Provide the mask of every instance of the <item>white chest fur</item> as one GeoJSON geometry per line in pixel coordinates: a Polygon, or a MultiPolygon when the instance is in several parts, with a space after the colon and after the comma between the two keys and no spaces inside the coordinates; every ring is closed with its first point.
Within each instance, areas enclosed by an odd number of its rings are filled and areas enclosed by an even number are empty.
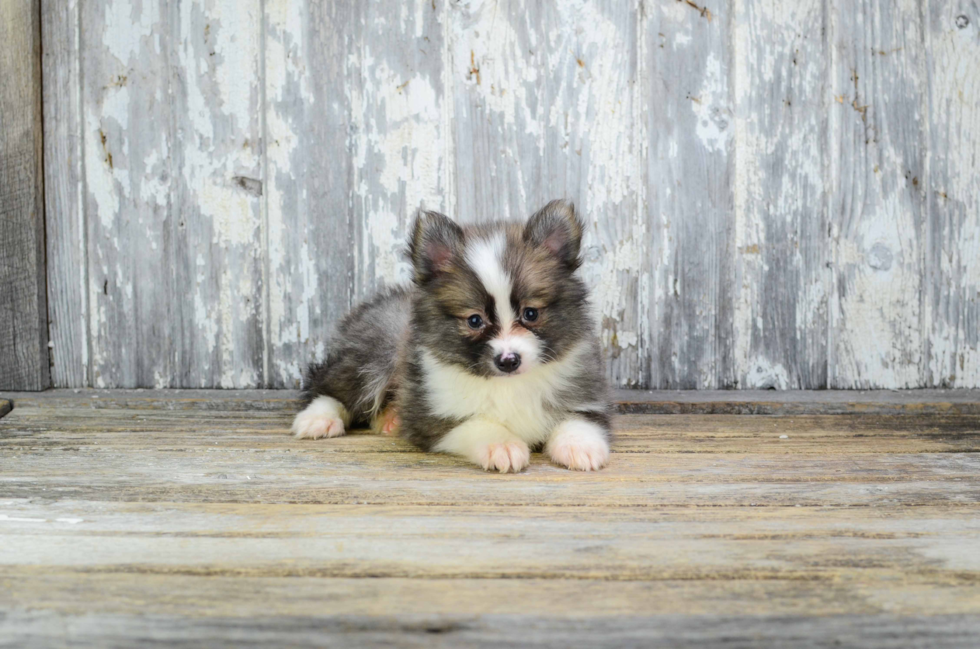
{"type": "Polygon", "coordinates": [[[527,373],[514,376],[487,378],[472,375],[454,366],[442,363],[427,351],[423,351],[424,383],[429,407],[436,415],[449,418],[466,419],[478,417],[501,424],[530,444],[544,441],[558,422],[558,417],[550,406],[558,406],[569,385],[570,378],[578,371],[582,357],[587,351],[587,345],[581,344],[571,350],[560,360],[542,365],[527,373]]]}

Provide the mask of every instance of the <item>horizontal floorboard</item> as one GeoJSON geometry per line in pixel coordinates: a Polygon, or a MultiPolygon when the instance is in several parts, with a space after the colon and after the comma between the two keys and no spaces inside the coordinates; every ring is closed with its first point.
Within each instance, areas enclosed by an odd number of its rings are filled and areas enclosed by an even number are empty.
{"type": "Polygon", "coordinates": [[[0,647],[63,646],[67,639],[73,647],[121,648],[152,643],[173,647],[267,647],[271,646],[364,648],[378,646],[456,648],[483,647],[660,647],[678,649],[712,647],[769,649],[844,647],[945,649],[975,647],[980,621],[973,615],[905,616],[891,614],[822,616],[670,615],[551,617],[536,615],[444,615],[380,616],[314,615],[307,617],[232,616],[200,619],[148,614],[128,616],[114,614],[69,616],[32,610],[10,614],[6,619],[7,636],[0,638],[0,647]]]}
{"type": "Polygon", "coordinates": [[[2,520],[6,567],[56,567],[83,572],[268,577],[390,577],[432,579],[597,579],[618,581],[711,580],[766,580],[859,582],[873,572],[879,580],[901,579],[907,583],[980,586],[980,555],[972,551],[980,530],[975,512],[945,507],[921,507],[905,514],[895,506],[870,512],[846,508],[793,508],[776,516],[752,507],[717,508],[708,513],[673,510],[552,509],[532,506],[526,511],[485,507],[462,511],[453,507],[406,508],[361,506],[245,505],[192,505],[173,503],[60,502],[55,506],[29,502],[7,503],[2,520]]]}

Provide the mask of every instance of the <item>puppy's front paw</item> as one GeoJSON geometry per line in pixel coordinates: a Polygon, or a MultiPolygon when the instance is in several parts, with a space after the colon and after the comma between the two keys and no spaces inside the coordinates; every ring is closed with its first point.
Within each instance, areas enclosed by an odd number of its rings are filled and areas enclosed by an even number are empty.
{"type": "Polygon", "coordinates": [[[296,416],[292,425],[292,433],[299,439],[314,439],[336,437],[344,435],[346,431],[345,422],[346,418],[346,410],[340,402],[330,397],[322,396],[317,398],[305,409],[296,416]]]}
{"type": "Polygon", "coordinates": [[[486,470],[494,470],[504,473],[511,471],[517,473],[528,466],[530,457],[530,450],[525,442],[518,440],[500,443],[490,443],[477,449],[477,462],[486,470]]]}
{"type": "Polygon", "coordinates": [[[499,424],[478,419],[471,419],[459,425],[448,433],[432,448],[436,451],[456,454],[464,457],[487,470],[503,472],[518,472],[528,466],[530,457],[529,445],[499,424]]]}
{"type": "Polygon", "coordinates": [[[599,426],[588,421],[573,419],[564,422],[558,426],[547,443],[546,451],[553,461],[570,469],[583,471],[598,470],[608,463],[610,448],[604,432],[599,426]]]}

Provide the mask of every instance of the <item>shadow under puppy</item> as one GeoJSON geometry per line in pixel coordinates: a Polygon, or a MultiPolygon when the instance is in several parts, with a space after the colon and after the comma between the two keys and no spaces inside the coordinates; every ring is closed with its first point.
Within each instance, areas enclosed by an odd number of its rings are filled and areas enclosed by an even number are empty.
{"type": "Polygon", "coordinates": [[[400,435],[424,450],[460,455],[488,470],[519,471],[528,466],[530,449],[543,449],[554,462],[572,469],[597,470],[608,462],[611,412],[600,349],[589,313],[586,288],[575,272],[579,266],[582,226],[570,201],[552,201],[523,224],[502,222],[461,227],[440,213],[419,211],[408,247],[415,274],[412,286],[382,292],[343,319],[324,362],[310,365],[303,395],[308,406],[296,416],[292,429],[297,438],[339,437],[352,424],[369,423],[375,431],[400,435]]]}

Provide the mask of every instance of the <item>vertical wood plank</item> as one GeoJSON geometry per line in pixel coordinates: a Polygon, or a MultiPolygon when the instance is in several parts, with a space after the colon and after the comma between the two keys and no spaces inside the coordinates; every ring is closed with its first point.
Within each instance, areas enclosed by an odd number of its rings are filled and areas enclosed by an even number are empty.
{"type": "Polygon", "coordinates": [[[268,198],[270,284],[269,305],[270,385],[295,387],[307,361],[322,357],[334,325],[352,306],[380,288],[408,281],[408,267],[402,257],[408,222],[418,205],[453,213],[450,116],[445,101],[444,41],[446,4],[420,0],[408,3],[309,3],[304,7],[276,2],[267,3],[266,70],[269,193],[268,198]]]}
{"type": "Polygon", "coordinates": [[[685,389],[731,387],[735,384],[733,345],[733,218],[734,107],[731,83],[733,56],[731,38],[732,10],[725,0],[709,0],[694,7],[685,3],[647,2],[643,33],[647,65],[641,80],[648,147],[645,183],[649,234],[655,248],[645,261],[651,278],[648,314],[640,314],[651,321],[650,385],[666,389],[685,389]]]}
{"type": "Polygon", "coordinates": [[[73,0],[69,2],[41,2],[41,17],[43,64],[44,162],[45,214],[47,253],[47,282],[52,383],[55,388],[82,387],[89,385],[88,312],[87,308],[88,288],[84,213],[82,207],[82,123],[80,111],[80,38],[79,3],[73,0]]]}
{"type": "Polygon", "coordinates": [[[259,83],[261,19],[258,0],[245,4],[228,2],[146,2],[136,8],[127,2],[85,3],[82,19],[88,39],[82,57],[86,191],[90,278],[90,326],[94,385],[101,387],[244,387],[261,383],[263,355],[262,315],[261,162],[261,87],[259,83]]]}
{"type": "Polygon", "coordinates": [[[590,285],[614,384],[637,385],[645,383],[647,360],[646,298],[649,274],[643,263],[650,250],[646,218],[639,206],[640,149],[635,135],[638,116],[634,113],[638,58],[638,4],[612,1],[543,3],[520,0],[451,4],[451,52],[455,126],[456,190],[459,218],[464,221],[522,218],[551,199],[563,196],[574,200],[587,225],[582,273],[590,285]]]}
{"type": "Polygon", "coordinates": [[[172,46],[176,33],[170,13],[173,4],[164,0],[146,1],[137,6],[123,0],[80,3],[83,41],[81,55],[84,178],[85,182],[84,209],[87,241],[91,383],[97,387],[178,386],[173,353],[173,323],[178,314],[174,286],[173,218],[175,177],[172,93],[172,46]]]}
{"type": "Polygon", "coordinates": [[[351,37],[351,3],[266,1],[265,6],[265,136],[267,157],[263,198],[268,230],[267,264],[268,270],[267,306],[268,386],[298,388],[305,367],[313,358],[323,359],[332,329],[351,306],[352,263],[350,218],[352,162],[350,158],[348,129],[351,117],[346,91],[348,50],[353,44],[351,37]]]}
{"type": "Polygon", "coordinates": [[[925,161],[926,90],[923,45],[923,23],[918,0],[883,1],[865,0],[832,3],[833,67],[832,140],[829,147],[833,185],[831,203],[836,291],[831,318],[830,386],[842,388],[909,388],[923,385],[924,339],[922,310],[925,161]]]}
{"type": "Polygon", "coordinates": [[[929,90],[929,111],[930,179],[927,186],[929,215],[924,242],[925,252],[926,328],[924,333],[929,346],[928,371],[923,381],[931,385],[950,387],[980,387],[980,65],[980,9],[976,3],[965,0],[946,0],[926,3],[928,57],[925,74],[929,90]]]}
{"type": "Polygon", "coordinates": [[[736,260],[735,347],[738,387],[790,389],[824,388],[827,384],[827,344],[830,241],[827,228],[824,150],[827,122],[827,82],[829,49],[826,37],[826,17],[822,0],[799,0],[778,3],[740,0],[734,20],[736,60],[736,152],[734,256],[736,260]]]}
{"type": "Polygon", "coordinates": [[[266,206],[269,226],[269,384],[295,388],[308,361],[322,357],[334,325],[353,305],[381,288],[408,280],[408,268],[401,255],[409,219],[419,205],[452,213],[453,198],[449,188],[450,130],[444,98],[444,58],[445,4],[421,0],[410,3],[308,3],[305,7],[276,2],[266,3],[266,72],[269,193],[266,206]]]}
{"type": "Polygon", "coordinates": [[[422,203],[428,208],[453,213],[450,161],[451,139],[446,102],[444,56],[445,4],[429,0],[352,2],[351,43],[347,57],[347,99],[350,105],[352,173],[351,221],[354,264],[352,299],[359,301],[381,288],[409,280],[409,263],[401,254],[405,246],[408,225],[415,209],[422,203]]]}
{"type": "MultiPolygon", "coordinates": [[[[170,263],[174,274],[174,310],[169,316],[174,336],[173,373],[169,379],[179,386],[237,388],[264,384],[263,285],[265,246],[262,234],[262,87],[260,80],[262,60],[262,12],[260,0],[216,0],[173,3],[170,17],[174,30],[168,45],[174,49],[171,86],[174,145],[170,152],[173,168],[171,235],[173,240],[170,263]]],[[[144,174],[155,173],[148,160],[144,174]]]]}
{"type": "Polygon", "coordinates": [[[38,390],[48,388],[50,381],[47,322],[44,233],[41,50],[40,9],[38,0],[9,0],[0,4],[0,171],[0,389],[17,390],[38,390]]]}

